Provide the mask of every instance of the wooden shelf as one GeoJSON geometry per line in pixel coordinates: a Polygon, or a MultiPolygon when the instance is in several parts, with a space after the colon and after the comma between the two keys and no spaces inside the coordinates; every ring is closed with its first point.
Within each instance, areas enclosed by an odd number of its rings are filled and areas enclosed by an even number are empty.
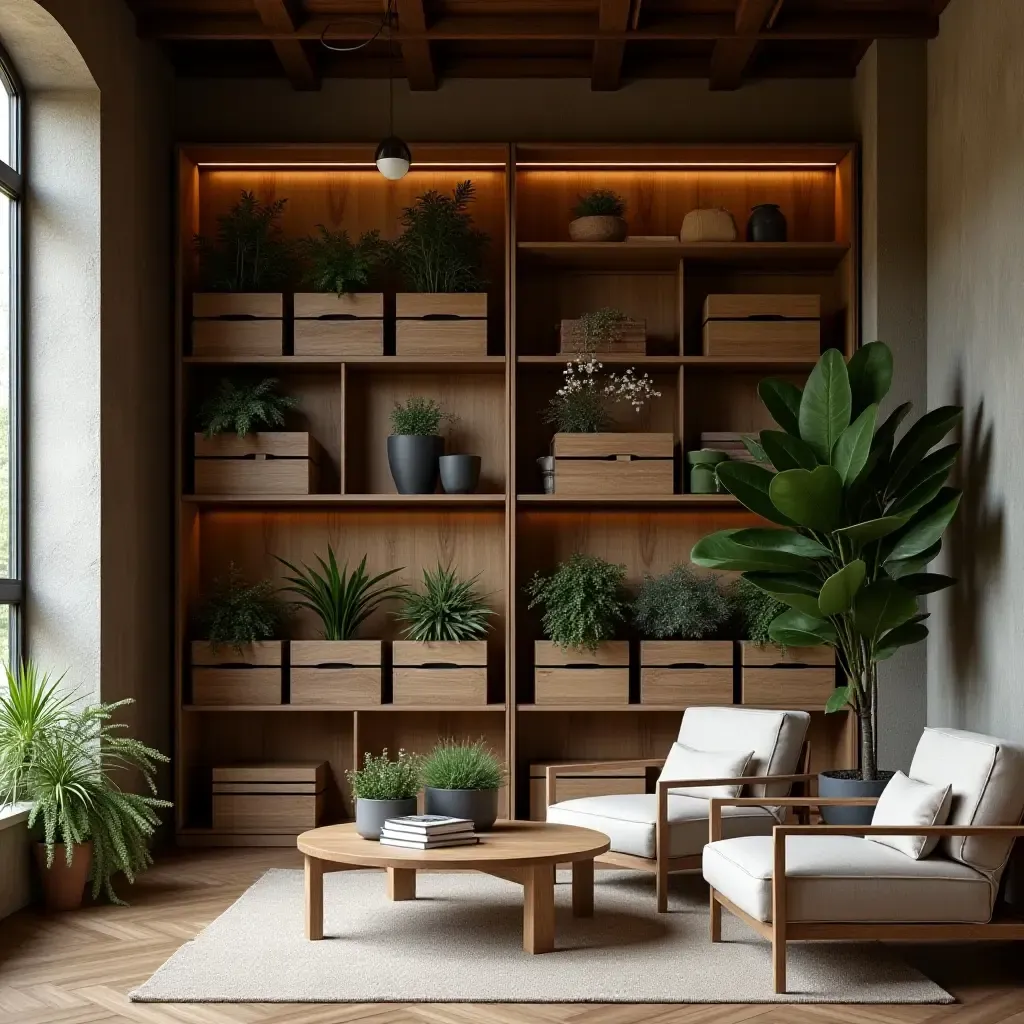
{"type": "Polygon", "coordinates": [[[355,707],[346,706],[281,704],[277,705],[200,705],[188,704],[183,706],[184,711],[197,713],[212,712],[290,712],[371,713],[382,712],[389,713],[412,712],[506,712],[505,704],[472,705],[398,705],[390,704],[355,707]]]}
{"type": "Polygon", "coordinates": [[[555,494],[519,494],[516,500],[519,505],[548,507],[583,506],[622,506],[678,508],[695,507],[699,508],[718,507],[739,507],[740,503],[736,497],[730,494],[682,494],[641,496],[612,494],[585,496],[571,496],[555,494]]]}
{"type": "Polygon", "coordinates": [[[599,704],[563,705],[541,705],[526,703],[519,703],[516,709],[521,712],[579,712],[583,713],[602,712],[621,712],[625,711],[675,713],[682,713],[689,705],[622,704],[603,705],[599,704]]]}
{"type": "MultiPolygon", "coordinates": [[[[762,358],[642,355],[622,353],[600,355],[597,360],[608,365],[632,365],[656,370],[660,368],[667,370],[682,367],[700,372],[787,372],[810,371],[815,366],[816,360],[766,357],[762,358]]],[[[525,355],[517,357],[517,365],[533,367],[548,367],[560,370],[574,357],[566,354],[553,355],[525,355]]]]}
{"type": "Polygon", "coordinates": [[[310,356],[274,355],[270,356],[184,356],[183,361],[186,365],[201,366],[271,366],[283,369],[293,368],[298,370],[337,369],[344,365],[352,372],[371,372],[385,370],[431,373],[440,372],[503,373],[507,361],[504,356],[490,356],[466,358],[405,357],[391,356],[310,356]]]}
{"type": "Polygon", "coordinates": [[[183,495],[182,500],[185,504],[206,507],[220,506],[265,507],[398,507],[411,509],[418,508],[481,508],[504,507],[507,497],[502,494],[477,494],[440,494],[418,495],[382,494],[240,495],[183,495]]]}

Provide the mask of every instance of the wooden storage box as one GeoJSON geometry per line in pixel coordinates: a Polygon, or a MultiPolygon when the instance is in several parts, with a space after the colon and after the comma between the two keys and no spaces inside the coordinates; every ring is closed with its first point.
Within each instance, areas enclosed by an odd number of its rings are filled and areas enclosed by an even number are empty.
{"type": "Polygon", "coordinates": [[[398,705],[487,705],[487,641],[441,642],[393,641],[393,704],[398,705]]]}
{"type": "Polygon", "coordinates": [[[364,356],[384,355],[384,297],[382,293],[357,293],[338,295],[331,293],[296,293],[294,297],[294,352],[296,356],[364,356]]]}
{"type": "Polygon", "coordinates": [[[401,356],[416,356],[441,358],[487,356],[487,293],[398,293],[396,297],[396,355],[401,356]]]}
{"type": "Polygon", "coordinates": [[[707,296],[704,307],[703,352],[705,356],[763,357],[817,359],[820,353],[820,295],[713,294],[707,296]]]}
{"type": "Polygon", "coordinates": [[[382,701],[382,644],[381,640],[333,641],[290,641],[290,703],[294,705],[324,705],[343,708],[381,705],[382,701]]]}
{"type": "Polygon", "coordinates": [[[282,703],[282,641],[265,641],[246,646],[240,652],[229,645],[220,644],[214,649],[208,641],[193,641],[191,645],[191,665],[192,703],[199,705],[278,705],[282,703]]]}
{"type": "Polygon", "coordinates": [[[731,705],[733,701],[733,641],[646,641],[641,641],[641,703],[648,704],[680,706],[699,705],[731,705]]]}
{"type": "Polygon", "coordinates": [[[555,493],[569,496],[618,494],[635,496],[656,495],[670,495],[674,493],[674,436],[669,433],[555,433],[552,444],[552,453],[555,459],[555,493]]]}
{"type": "Polygon", "coordinates": [[[830,646],[787,648],[784,652],[773,645],[759,646],[749,640],[740,643],[741,671],[741,704],[782,708],[799,707],[823,707],[836,685],[835,652],[830,646]]]}
{"type": "Polygon", "coordinates": [[[212,771],[212,823],[214,830],[234,833],[295,834],[320,826],[322,818],[329,771],[327,762],[261,764],[214,767],[212,771]]]}
{"type": "MultiPolygon", "coordinates": [[[[610,354],[646,354],[646,320],[627,320],[621,325],[618,337],[601,348],[595,349],[595,355],[610,354]]],[[[576,327],[578,320],[564,319],[560,321],[559,344],[559,354],[574,355],[580,351],[580,341],[576,335],[576,327]]]]}
{"type": "MultiPolygon", "coordinates": [[[[646,770],[634,767],[603,769],[598,773],[590,774],[583,771],[571,772],[556,779],[555,792],[555,802],[586,797],[623,794],[641,794],[646,792],[646,770]]],[[[556,766],[562,762],[531,762],[529,768],[529,820],[541,821],[546,820],[546,769],[549,765],[556,766]]]]}
{"type": "Polygon", "coordinates": [[[282,293],[220,293],[198,292],[193,294],[192,354],[198,356],[233,356],[282,355],[284,350],[283,299],[282,293]]]}
{"type": "Polygon", "coordinates": [[[610,641],[599,644],[597,651],[564,651],[551,641],[535,641],[535,686],[534,703],[540,705],[601,705],[629,703],[629,646],[627,641],[610,641]]]}
{"type": "Polygon", "coordinates": [[[272,431],[252,433],[241,438],[231,432],[208,438],[200,433],[195,434],[194,484],[196,494],[238,495],[243,494],[306,494],[317,493],[321,447],[308,432],[272,431]]]}

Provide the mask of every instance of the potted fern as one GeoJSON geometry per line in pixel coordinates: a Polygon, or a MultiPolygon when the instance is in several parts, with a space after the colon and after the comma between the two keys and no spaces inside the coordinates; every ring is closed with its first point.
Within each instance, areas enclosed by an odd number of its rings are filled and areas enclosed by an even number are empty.
{"type": "Polygon", "coordinates": [[[217,230],[214,237],[195,235],[194,244],[198,256],[200,288],[193,295],[192,353],[202,356],[282,355],[284,342],[282,289],[287,285],[293,270],[293,251],[281,232],[280,221],[287,199],[264,203],[252,191],[242,191],[239,200],[217,220],[217,230]]]}
{"type": "Polygon", "coordinates": [[[579,242],[624,242],[628,235],[628,227],[624,217],[626,206],[625,199],[610,189],[598,189],[579,196],[573,210],[573,218],[569,225],[569,233],[571,240],[579,242]]]}
{"type": "Polygon", "coordinates": [[[303,283],[312,290],[296,292],[294,296],[294,351],[297,356],[312,355],[336,356],[359,355],[382,355],[384,350],[383,329],[384,293],[366,290],[385,256],[385,247],[377,230],[366,232],[353,242],[346,230],[333,231],[320,223],[316,233],[300,241],[299,253],[304,265],[303,283]]]}
{"type": "Polygon", "coordinates": [[[366,570],[366,555],[350,574],[347,563],[339,568],[334,549],[328,544],[326,561],[318,555],[316,569],[304,564],[299,567],[281,558],[277,558],[291,573],[283,590],[297,596],[296,605],[313,613],[320,621],[320,640],[291,640],[290,645],[290,704],[319,705],[354,707],[382,704],[382,640],[355,639],[365,622],[384,602],[402,595],[403,588],[385,583],[400,569],[391,569],[371,577],[366,570]]]}
{"type": "Polygon", "coordinates": [[[396,351],[399,356],[482,356],[487,354],[487,297],[482,267],[489,237],[475,226],[469,208],[475,197],[475,188],[469,179],[457,185],[450,196],[431,190],[421,195],[402,214],[403,233],[393,244],[393,256],[408,290],[396,295],[396,351]]]}
{"type": "Polygon", "coordinates": [[[464,580],[453,567],[438,564],[435,569],[423,569],[422,590],[406,590],[395,618],[404,625],[404,639],[393,642],[393,700],[395,704],[483,705],[487,704],[488,620],[494,613],[476,587],[477,576],[464,580]]]}
{"type": "Polygon", "coordinates": [[[382,827],[387,819],[417,814],[417,794],[420,788],[422,759],[418,756],[399,749],[396,760],[390,760],[388,751],[385,747],[380,755],[374,756],[366,751],[361,767],[345,772],[355,801],[355,829],[362,838],[373,841],[379,840],[382,827]]]}
{"type": "Polygon", "coordinates": [[[489,831],[497,818],[499,790],[505,779],[505,771],[502,763],[482,739],[471,742],[448,739],[438,743],[424,759],[422,767],[425,813],[473,820],[475,831],[489,831]]]}

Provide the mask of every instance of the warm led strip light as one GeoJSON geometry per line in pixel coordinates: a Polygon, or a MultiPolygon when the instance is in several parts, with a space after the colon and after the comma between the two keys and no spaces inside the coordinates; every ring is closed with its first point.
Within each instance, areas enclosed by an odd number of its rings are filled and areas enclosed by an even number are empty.
{"type": "MultiPolygon", "coordinates": [[[[199,162],[196,166],[201,169],[284,169],[335,168],[376,170],[375,164],[371,161],[348,162],[344,161],[312,161],[299,160],[293,161],[258,162],[241,161],[237,162],[223,161],[199,162]]],[[[506,168],[505,162],[482,162],[454,160],[450,161],[430,162],[417,161],[413,166],[411,173],[418,169],[429,168],[477,169],[482,168],[506,168]]]]}
{"type": "Polygon", "coordinates": [[[660,168],[769,169],[802,169],[806,168],[827,169],[835,169],[838,165],[833,161],[820,161],[810,162],[804,161],[758,162],[740,161],[666,161],[662,162],[564,161],[545,162],[517,161],[515,167],[533,169],[542,168],[557,169],[580,168],[639,170],[651,168],[660,168]]]}

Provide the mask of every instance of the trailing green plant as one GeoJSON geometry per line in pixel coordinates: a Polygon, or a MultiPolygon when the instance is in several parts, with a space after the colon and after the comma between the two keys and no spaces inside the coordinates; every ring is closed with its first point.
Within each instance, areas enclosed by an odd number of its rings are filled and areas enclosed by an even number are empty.
{"type": "Polygon", "coordinates": [[[423,784],[429,788],[452,790],[496,790],[504,783],[506,774],[502,763],[482,738],[472,742],[446,739],[439,742],[425,758],[422,767],[423,784]]]}
{"type": "Polygon", "coordinates": [[[339,297],[366,287],[372,275],[385,256],[385,244],[381,241],[379,231],[375,230],[364,233],[354,243],[346,230],[334,231],[319,223],[316,234],[307,237],[299,243],[299,252],[305,264],[304,280],[315,292],[336,293],[339,297]]]}
{"type": "Polygon", "coordinates": [[[256,380],[246,378],[221,378],[218,388],[202,405],[199,415],[199,425],[207,438],[233,430],[239,437],[245,437],[255,429],[280,427],[285,424],[287,411],[296,407],[299,403],[294,397],[277,393],[278,381],[275,377],[256,380]]]}
{"type": "Polygon", "coordinates": [[[240,653],[249,645],[273,638],[283,623],[286,611],[271,582],[266,580],[249,584],[235,564],[231,562],[227,576],[215,579],[212,592],[202,610],[200,619],[212,648],[227,644],[240,653]]]}
{"type": "Polygon", "coordinates": [[[421,786],[422,757],[400,749],[395,760],[389,758],[388,749],[384,748],[381,754],[375,757],[368,752],[364,753],[362,768],[346,771],[346,775],[353,793],[358,799],[385,800],[399,800],[415,798],[421,786]]]}
{"type": "Polygon", "coordinates": [[[621,339],[625,326],[630,322],[630,318],[620,311],[609,306],[586,314],[571,322],[571,340],[578,354],[584,356],[591,355],[600,348],[610,346],[621,339]]]}
{"type": "Polygon", "coordinates": [[[395,615],[405,626],[404,634],[409,640],[427,642],[480,640],[486,637],[489,627],[488,619],[495,613],[486,603],[475,586],[479,574],[467,580],[461,579],[455,569],[438,564],[434,570],[424,569],[422,592],[407,590],[403,596],[401,608],[395,615]]]}
{"type": "Polygon", "coordinates": [[[595,650],[602,641],[613,639],[619,626],[625,620],[628,604],[625,592],[625,566],[608,562],[598,557],[576,552],[547,576],[537,573],[525,588],[530,600],[529,608],[543,607],[542,626],[545,636],[564,650],[595,650]]]}
{"type": "Polygon", "coordinates": [[[404,403],[396,402],[390,414],[392,433],[396,435],[415,435],[430,436],[439,434],[442,420],[451,418],[437,401],[420,396],[412,396],[404,403]]]}
{"type": "Polygon", "coordinates": [[[199,235],[194,236],[194,244],[199,256],[200,279],[207,290],[231,292],[255,292],[278,290],[286,284],[292,272],[294,261],[291,247],[282,236],[279,219],[288,200],[282,199],[263,204],[252,191],[242,191],[240,199],[229,211],[218,218],[216,236],[212,239],[199,235]]]}
{"type": "Polygon", "coordinates": [[[645,575],[633,602],[632,611],[634,623],[645,637],[660,639],[697,640],[719,636],[725,631],[733,611],[732,604],[720,585],[719,578],[716,574],[700,575],[686,564],[677,564],[660,576],[645,575]]]}
{"type": "Polygon", "coordinates": [[[734,610],[736,631],[741,639],[749,640],[761,648],[772,643],[784,650],[784,646],[774,642],[770,635],[771,623],[788,607],[766,591],[740,576],[733,584],[729,594],[734,610]]]}
{"type": "Polygon", "coordinates": [[[367,574],[365,554],[356,569],[349,573],[347,563],[339,568],[333,548],[328,543],[328,561],[317,555],[319,570],[304,564],[299,568],[282,558],[276,559],[295,575],[286,578],[290,585],[281,589],[299,596],[296,604],[313,612],[321,621],[323,639],[331,641],[344,641],[354,639],[362,623],[383,603],[404,593],[404,587],[392,585],[383,586],[383,582],[401,570],[392,569],[372,577],[367,574]]]}
{"type": "Polygon", "coordinates": [[[739,461],[722,463],[717,470],[722,485],[752,511],[781,528],[725,530],[705,537],[692,548],[691,561],[703,567],[743,571],[744,578],[788,606],[768,628],[771,639],[790,648],[826,644],[835,648],[844,679],[825,705],[830,713],[852,706],[860,718],[862,778],[875,779],[877,768],[878,663],[929,635],[918,599],[955,584],[955,579],[924,571],[940,551],[942,535],[956,513],[962,493],[945,484],[959,452],[958,443],[936,448],[961,418],[960,406],[946,406],[927,412],[897,440],[897,432],[911,404],[900,405],[878,426],[879,405],[890,389],[893,370],[892,353],[878,341],[860,348],[847,365],[839,351],[830,349],[819,360],[802,391],[789,381],[768,378],[759,385],[760,397],[780,429],[762,431],[758,440],[774,469],[739,461]]]}
{"type": "Polygon", "coordinates": [[[418,292],[470,292],[482,290],[486,282],[482,274],[483,256],[490,237],[475,227],[468,208],[475,197],[475,188],[470,180],[459,183],[450,196],[431,190],[417,197],[412,206],[404,209],[401,220],[404,231],[392,245],[393,256],[408,287],[418,292]]]}
{"type": "Polygon", "coordinates": [[[610,421],[610,405],[628,403],[636,414],[640,414],[647,403],[662,395],[654,389],[652,380],[646,372],[637,377],[633,367],[629,367],[620,374],[613,373],[603,376],[603,365],[592,355],[579,357],[569,362],[563,372],[563,384],[549,401],[543,416],[545,422],[553,425],[558,432],[577,433],[593,433],[604,429],[610,421]]]}
{"type": "Polygon", "coordinates": [[[626,203],[623,197],[609,189],[597,189],[578,196],[577,201],[572,211],[574,218],[593,216],[605,216],[622,217],[626,209],[626,203]]]}

